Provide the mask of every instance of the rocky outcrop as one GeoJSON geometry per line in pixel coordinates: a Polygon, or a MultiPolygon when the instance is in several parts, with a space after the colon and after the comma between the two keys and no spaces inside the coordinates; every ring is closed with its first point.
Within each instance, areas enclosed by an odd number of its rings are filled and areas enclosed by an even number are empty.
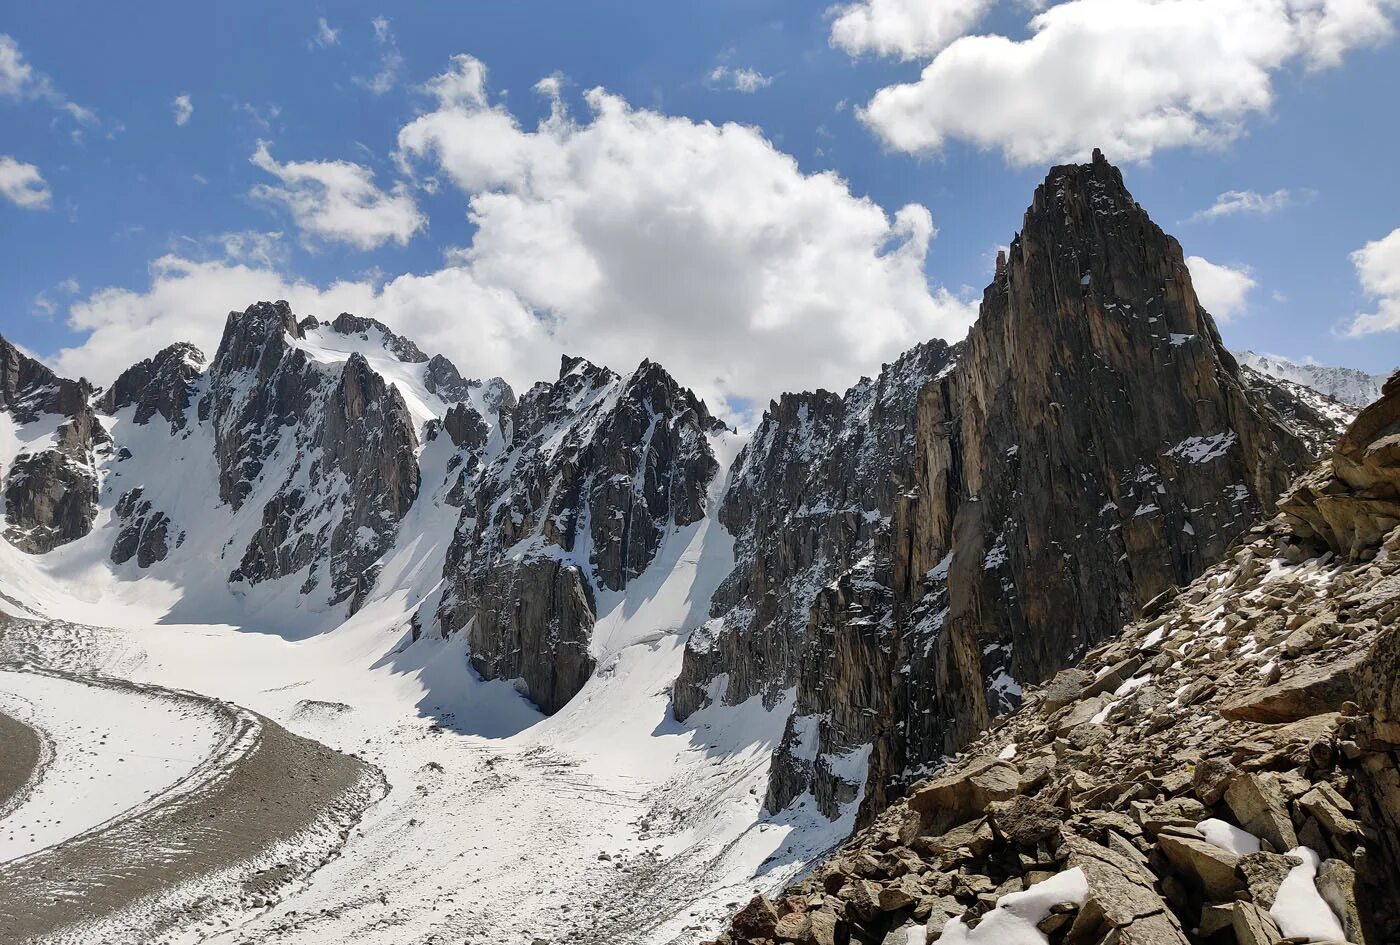
{"type": "MultiPolygon", "coordinates": [[[[777,551],[742,559],[730,590],[754,572],[791,596],[781,622],[766,614],[768,588],[754,581],[727,600],[717,594],[717,621],[692,639],[674,701],[682,718],[704,701],[711,679],[726,678],[725,703],[795,685],[796,708],[773,767],[768,800],[774,810],[808,789],[828,815],[860,791],[849,780],[867,754],[866,817],[881,809],[931,762],[960,748],[998,714],[1015,707],[1023,685],[1044,680],[1122,627],[1151,599],[1195,577],[1273,502],[1311,454],[1260,392],[1247,385],[1195,295],[1179,244],[1153,224],[1126,191],[1120,173],[1097,154],[1092,164],[1056,167],[1037,191],[1021,231],[999,263],[969,338],[893,386],[901,390],[878,401],[890,411],[874,424],[885,460],[843,468],[835,478],[870,492],[854,503],[802,471],[799,501],[788,502],[778,479],[728,520],[740,541],[750,527],[777,551]],[[853,513],[823,537],[775,517],[787,509],[851,509],[853,513]],[[818,556],[834,565],[830,570],[802,571],[818,556]]],[[[754,437],[755,455],[768,443],[815,442],[814,456],[829,456],[843,400],[820,395],[808,404],[789,399],[775,405],[754,437]]],[[[744,495],[737,476],[725,509],[744,495]]]]}
{"type": "MultiPolygon", "coordinates": [[[[719,468],[707,437],[723,428],[701,401],[653,363],[645,362],[627,379],[579,358],[565,358],[556,382],[536,385],[511,408],[508,387],[490,385],[497,427],[510,433],[462,491],[463,513],[444,568],[447,587],[437,613],[443,633],[467,632],[473,668],[486,678],[519,679],[523,691],[546,712],[556,711],[578,692],[594,669],[587,647],[600,595],[621,591],[650,564],[668,530],[699,521],[705,515],[707,486],[719,468]]],[[[476,409],[459,404],[444,427],[457,446],[479,451],[485,424],[476,409]]]]}
{"type": "Polygon", "coordinates": [[[94,391],[86,380],[71,381],[59,377],[0,337],[0,407],[16,425],[51,425],[52,433],[34,439],[32,447],[18,453],[0,473],[3,477],[5,509],[5,539],[24,552],[41,554],[89,534],[96,516],[98,497],[96,455],[110,442],[90,403],[94,391]]]}
{"type": "Polygon", "coordinates": [[[1379,538],[1400,523],[1396,499],[1400,494],[1400,372],[1385,383],[1383,398],[1361,412],[1349,430],[1341,437],[1329,461],[1301,481],[1279,507],[1301,537],[1323,544],[1335,552],[1351,556],[1373,554],[1379,538]]]}
{"type": "Polygon", "coordinates": [[[314,361],[294,342],[305,335],[285,302],[263,303],[230,315],[220,347],[210,367],[208,390],[199,403],[200,418],[212,423],[220,475],[219,495],[237,511],[256,490],[264,497],[259,527],[229,580],[252,585],[304,572],[300,592],[307,593],[326,582],[330,604],[348,603],[352,612],[360,606],[377,576],[375,564],[393,540],[398,524],[418,494],[417,429],[400,392],[380,376],[358,352],[335,364],[314,361]]]}
{"type": "Polygon", "coordinates": [[[1223,561],[1183,588],[1149,604],[1142,617],[1044,687],[1027,691],[1022,705],[895,803],[810,877],[774,899],[758,898],[736,917],[719,942],[873,943],[1007,941],[1028,922],[1050,944],[1163,943],[1389,942],[1400,940],[1400,550],[1400,526],[1357,544],[1368,529],[1347,530],[1340,561],[1302,512],[1313,498],[1363,494],[1400,516],[1400,491],[1383,498],[1386,480],[1400,484],[1384,456],[1400,400],[1400,382],[1392,381],[1383,400],[1357,419],[1332,456],[1306,477],[1336,475],[1331,492],[1293,491],[1284,512],[1243,535],[1223,561]]]}
{"type": "Polygon", "coordinates": [[[400,361],[406,363],[424,363],[431,359],[412,341],[392,331],[383,323],[373,318],[358,316],[348,313],[341,313],[329,326],[337,335],[354,336],[365,342],[373,341],[377,347],[381,347],[391,353],[400,361]]]}
{"type": "Polygon", "coordinates": [[[187,343],[177,343],[164,349],[152,358],[141,361],[124,371],[99,400],[99,409],[109,416],[126,407],[134,405],[133,422],[146,425],[157,413],[170,424],[172,433],[183,430],[188,422],[188,412],[197,382],[203,372],[206,360],[200,349],[187,343]]]}
{"type": "Polygon", "coordinates": [[[145,569],[166,558],[172,545],[181,543],[170,534],[171,522],[167,515],[154,507],[150,500],[145,497],[143,488],[137,487],[124,493],[115,506],[115,515],[120,524],[120,530],[110,553],[111,560],[117,564],[123,564],[135,558],[138,567],[145,569]]]}

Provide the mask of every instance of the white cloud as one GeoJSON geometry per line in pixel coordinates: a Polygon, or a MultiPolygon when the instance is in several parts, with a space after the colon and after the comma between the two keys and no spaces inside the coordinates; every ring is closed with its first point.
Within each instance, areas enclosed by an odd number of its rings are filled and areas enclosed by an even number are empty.
{"type": "Polygon", "coordinates": [[[373,183],[373,171],[360,165],[344,161],[310,161],[278,163],[270,154],[267,142],[260,140],[250,162],[280,180],[284,186],[258,185],[249,192],[256,198],[282,203],[287,207],[304,235],[326,241],[343,242],[363,250],[373,249],[390,240],[403,245],[427,223],[405,186],[399,183],[387,194],[373,183]]]}
{"type": "Polygon", "coordinates": [[[829,12],[834,17],[830,34],[830,43],[854,56],[868,53],[910,59],[933,55],[976,25],[994,4],[995,0],[862,0],[856,3],[832,8],[829,12]]]}
{"type": "Polygon", "coordinates": [[[1252,214],[1267,215],[1288,206],[1294,197],[1288,189],[1280,189],[1268,194],[1262,194],[1252,191],[1230,190],[1219,195],[1210,207],[1198,212],[1191,217],[1191,221],[1210,220],[1237,214],[1252,214]]]}
{"type": "Polygon", "coordinates": [[[488,104],[483,65],[471,56],[458,56],[449,72],[430,83],[439,107],[402,128],[398,137],[402,161],[423,163],[465,192],[477,233],[464,258],[477,283],[507,291],[551,319],[550,358],[561,348],[625,368],[649,355],[709,395],[758,399],[811,385],[844,386],[918,340],[962,336],[973,310],[943,290],[930,290],[922,267],[935,231],[927,209],[910,204],[891,217],[872,201],[855,197],[834,173],[807,175],[751,127],[706,124],[635,108],[598,88],[585,93],[593,114],[579,122],[557,106],[534,130],[524,129],[504,107],[488,104]]]}
{"type": "Polygon", "coordinates": [[[1400,227],[1381,239],[1370,242],[1350,255],[1362,287],[1367,296],[1377,301],[1377,310],[1370,313],[1360,313],[1355,316],[1348,333],[1357,336],[1378,332],[1400,330],[1400,227]]]}
{"type": "Polygon", "coordinates": [[[772,85],[773,79],[753,69],[723,65],[718,65],[708,75],[708,80],[711,85],[743,93],[753,93],[772,85]]]}
{"type": "Polygon", "coordinates": [[[36,71],[26,61],[16,41],[9,35],[0,33],[0,96],[12,98],[44,101],[68,115],[81,124],[91,124],[96,122],[96,115],[92,110],[67,99],[46,75],[36,71]]]}
{"type": "Polygon", "coordinates": [[[1216,264],[1199,256],[1189,256],[1186,260],[1199,301],[1218,321],[1227,321],[1245,312],[1249,293],[1257,286],[1247,267],[1216,264]]]}
{"type": "Polygon", "coordinates": [[[21,162],[10,156],[0,156],[0,195],[24,209],[47,209],[51,202],[51,193],[37,166],[21,162]]]}
{"type": "MultiPolygon", "coordinates": [[[[782,391],[815,387],[842,388],[920,340],[962,337],[976,307],[928,283],[922,266],[935,231],[927,209],[911,204],[890,215],[830,173],[808,175],[753,128],[695,122],[636,108],[598,89],[586,94],[593,112],[582,121],[569,116],[556,99],[550,117],[530,131],[488,97],[481,63],[459,56],[450,71],[429,84],[437,106],[400,130],[400,157],[406,167],[422,167],[463,190],[476,232],[469,246],[450,250],[438,271],[398,276],[380,285],[374,275],[321,287],[281,274],[275,266],[243,257],[200,260],[176,253],[154,263],[148,288],[100,290],[70,309],[70,324],[89,337],[55,359],[63,371],[108,380],[124,366],[181,337],[213,350],[227,312],[258,299],[287,298],[299,313],[330,317],[342,310],[375,315],[475,376],[502,375],[520,386],[556,375],[559,353],[580,354],[627,372],[646,356],[657,360],[716,405],[762,404],[782,391]]],[[[279,165],[261,157],[282,176],[297,165],[279,165]]],[[[311,163],[319,189],[323,164],[311,163]]]]}
{"type": "Polygon", "coordinates": [[[403,58],[387,18],[380,16],[371,21],[376,43],[381,48],[378,71],[372,75],[355,77],[354,81],[375,95],[382,95],[394,88],[398,81],[399,73],[403,64],[403,58]]]}
{"type": "Polygon", "coordinates": [[[316,32],[307,45],[316,48],[325,48],[339,44],[340,29],[330,27],[325,17],[319,17],[316,32]]]}
{"type": "Polygon", "coordinates": [[[24,59],[15,40],[7,34],[0,34],[0,95],[16,98],[23,96],[30,87],[34,79],[33,69],[24,59]]]}
{"type": "MultiPolygon", "coordinates": [[[[1273,74],[1294,62],[1313,70],[1337,65],[1352,47],[1384,43],[1394,32],[1387,13],[1394,0],[1066,0],[1032,17],[1026,40],[997,35],[963,36],[936,53],[917,81],[881,88],[860,114],[893,149],[915,153],[937,153],[952,139],[1004,154],[1009,163],[1027,165],[1084,157],[1096,145],[1116,160],[1141,161],[1163,148],[1220,146],[1243,134],[1247,118],[1269,112],[1274,101],[1273,74]]],[[[917,48],[917,33],[905,33],[906,48],[917,48]]]]}
{"type": "Polygon", "coordinates": [[[176,126],[182,126],[188,123],[194,111],[190,95],[186,94],[181,94],[172,101],[172,109],[176,126]]]}

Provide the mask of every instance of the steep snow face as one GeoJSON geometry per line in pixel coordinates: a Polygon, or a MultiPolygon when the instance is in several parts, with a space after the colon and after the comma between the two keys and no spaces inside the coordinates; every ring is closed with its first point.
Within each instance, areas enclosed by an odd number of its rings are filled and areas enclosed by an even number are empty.
{"type": "Polygon", "coordinates": [[[1353,368],[1333,367],[1292,360],[1278,355],[1262,354],[1247,350],[1231,352],[1239,363],[1267,375],[1304,386],[1342,403],[1362,408],[1379,398],[1386,376],[1369,374],[1353,368]]]}

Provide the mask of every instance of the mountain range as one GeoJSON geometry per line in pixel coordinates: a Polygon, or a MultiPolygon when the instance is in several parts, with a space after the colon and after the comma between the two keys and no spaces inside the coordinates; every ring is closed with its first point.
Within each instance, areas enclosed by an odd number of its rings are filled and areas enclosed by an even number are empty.
{"type": "Polygon", "coordinates": [[[126,370],[105,390],[64,378],[0,340],[0,476],[4,477],[5,611],[28,620],[53,616],[51,602],[96,574],[149,608],[156,624],[233,625],[305,641],[369,613],[385,639],[453,662],[431,667],[434,688],[502,680],[546,716],[577,709],[581,692],[605,684],[631,648],[673,646],[648,688],[614,693],[637,704],[664,686],[667,726],[758,710],[779,721],[764,778],[761,819],[801,810],[833,823],[870,825],[921,780],[1021,705],[1027,691],[1079,662],[1223,558],[1379,392],[1373,377],[1230,353],[1196,294],[1181,248],[1132,198],[1119,171],[1096,152],[1091,163],[1051,168],[985,290],[978,320],[963,342],[923,342],[845,391],[786,392],[768,405],[749,432],[739,433],[658,364],[646,360],[625,375],[578,357],[563,357],[557,377],[516,393],[502,378],[471,379],[374,318],[346,313],[325,320],[270,300],[231,312],[212,357],[179,341],[126,370]]]}

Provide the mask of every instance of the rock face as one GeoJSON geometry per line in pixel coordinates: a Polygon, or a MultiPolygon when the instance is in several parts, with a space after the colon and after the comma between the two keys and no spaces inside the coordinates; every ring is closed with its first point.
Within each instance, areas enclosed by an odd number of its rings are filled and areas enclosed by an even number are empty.
{"type": "Polygon", "coordinates": [[[876,943],[952,940],[999,941],[1013,914],[1033,922],[1051,944],[1339,941],[1373,945],[1400,940],[1400,548],[1400,470],[1386,454],[1400,413],[1399,376],[1387,385],[1385,397],[1362,413],[1327,460],[1302,477],[1275,517],[1243,534],[1222,561],[1179,591],[1151,603],[1142,617],[1041,689],[1028,690],[1021,706],[889,808],[814,874],[777,898],[752,901],[718,940],[725,945],[762,942],[751,918],[766,915],[774,928],[798,930],[784,941],[876,943]],[[1377,538],[1375,526],[1320,532],[1318,502],[1354,501],[1358,513],[1394,523],[1377,538]],[[1032,912],[1021,890],[1049,889],[1032,912]]]}
{"type": "Polygon", "coordinates": [[[707,437],[724,429],[702,402],[653,363],[645,361],[626,379],[582,359],[565,357],[556,382],[537,384],[512,407],[508,388],[488,390],[504,440],[493,457],[480,457],[485,423],[472,407],[455,407],[444,429],[480,468],[462,490],[463,512],[444,568],[447,587],[437,613],[443,633],[467,632],[473,668],[485,678],[521,680],[522,691],[546,712],[554,712],[580,690],[594,668],[588,645],[600,595],[620,592],[650,564],[667,529],[697,522],[705,515],[706,489],[719,468],[707,437]]]}
{"type": "Polygon", "coordinates": [[[99,410],[110,416],[123,408],[134,405],[133,422],[146,425],[157,413],[169,423],[173,434],[184,429],[189,419],[188,412],[197,382],[204,369],[206,358],[199,349],[187,343],[176,343],[164,349],[152,358],[144,360],[124,371],[99,400],[99,410]]]}
{"type": "Polygon", "coordinates": [[[32,445],[17,454],[3,473],[6,524],[4,538],[21,550],[38,555],[89,534],[96,515],[98,499],[96,455],[109,441],[89,402],[94,391],[85,380],[71,381],[59,377],[0,337],[0,411],[6,412],[14,425],[44,425],[46,434],[31,441],[32,445]]]}
{"type": "Polygon", "coordinates": [[[767,802],[775,810],[808,789],[828,814],[860,791],[850,778],[868,752],[865,815],[878,811],[930,762],[963,745],[996,714],[1015,707],[1022,685],[1044,680],[1115,632],[1152,598],[1195,577],[1273,502],[1310,457],[1307,447],[1257,390],[1247,385],[1195,296],[1181,250],[1129,196],[1118,171],[1097,155],[1091,165],[1055,167],[1040,189],[982,302],[980,317],[965,342],[906,371],[898,393],[875,398],[889,413],[854,423],[871,429],[887,459],[852,463],[835,478],[868,490],[854,501],[830,482],[802,478],[789,494],[766,483],[760,499],[745,501],[742,473],[769,444],[819,442],[813,456],[830,454],[845,402],[829,395],[779,402],[767,415],[725,501],[737,536],[751,528],[776,550],[741,556],[740,571],[757,574],[794,597],[778,618],[767,611],[766,586],[737,572],[725,588],[749,587],[716,602],[717,620],[689,646],[674,702],[681,717],[705,701],[710,680],[726,675],[726,703],[796,684],[796,708],[774,765],[767,802]],[[825,532],[804,530],[807,510],[857,509],[825,532]],[[784,509],[804,527],[774,526],[767,520],[784,509]],[[827,570],[802,571],[819,557],[827,570]]]}
{"type": "Polygon", "coordinates": [[[707,703],[714,678],[728,680],[718,699],[732,705],[758,695],[770,706],[798,685],[798,703],[776,764],[768,802],[776,810],[813,784],[828,813],[855,796],[861,786],[815,759],[818,713],[834,710],[853,744],[868,743],[879,720],[862,714],[876,692],[888,688],[895,666],[873,647],[840,663],[855,674],[837,685],[861,691],[858,699],[836,690],[826,700],[816,695],[834,663],[822,656],[854,635],[875,638],[892,633],[893,512],[905,498],[913,475],[917,403],[924,387],[953,364],[954,350],[939,340],[915,348],[841,396],[825,392],[785,395],[771,405],[733,466],[720,514],[722,523],[735,535],[736,567],[712,599],[710,623],[690,638],[674,693],[675,712],[683,719],[707,703]]]}
{"type": "MultiPolygon", "coordinates": [[[[377,575],[375,564],[393,540],[397,525],[418,495],[417,432],[402,395],[355,352],[338,365],[314,361],[294,342],[305,335],[285,302],[260,303],[230,316],[199,407],[199,418],[212,424],[219,470],[219,496],[237,512],[261,479],[279,482],[261,510],[261,522],[229,580],[254,585],[309,569],[300,590],[306,594],[326,581],[331,604],[348,602],[352,611],[359,607],[377,575]]],[[[341,316],[341,325],[361,326],[341,316]]]]}

